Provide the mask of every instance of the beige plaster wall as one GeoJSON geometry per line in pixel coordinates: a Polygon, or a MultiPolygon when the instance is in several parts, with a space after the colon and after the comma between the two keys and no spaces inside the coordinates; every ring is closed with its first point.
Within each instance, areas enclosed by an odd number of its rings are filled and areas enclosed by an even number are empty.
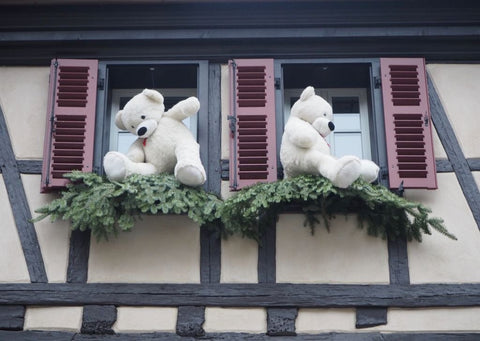
{"type": "MultiPolygon", "coordinates": [[[[43,258],[49,282],[65,282],[68,264],[70,236],[71,232],[69,223],[65,221],[61,220],[52,223],[49,217],[48,217],[34,224],[43,258]]],[[[40,194],[40,190],[41,175],[32,175],[22,174],[21,176],[31,213],[32,217],[38,216],[35,210],[49,203],[58,196],[54,194],[40,194]]]]}
{"type": "Polygon", "coordinates": [[[358,228],[356,218],[350,215],[347,220],[341,215],[331,221],[330,234],[323,225],[316,227],[314,235],[312,235],[309,228],[303,226],[304,218],[303,214],[282,214],[277,224],[276,263],[277,282],[306,283],[389,283],[388,255],[387,242],[379,238],[368,236],[366,231],[358,228]]]}
{"type": "Polygon", "coordinates": [[[328,308],[326,309],[299,309],[296,321],[296,332],[299,333],[312,334],[332,331],[343,332],[351,332],[355,331],[356,315],[356,310],[348,308],[328,308]]]}
{"type": "Polygon", "coordinates": [[[478,172],[472,172],[473,175],[476,182],[478,188],[479,187],[480,189],[480,172],[476,171],[478,172]]]}
{"type": "Polygon", "coordinates": [[[436,159],[448,159],[447,155],[443,146],[440,140],[437,132],[435,128],[432,129],[433,137],[433,144],[434,154],[436,159]]]}
{"type": "Polygon", "coordinates": [[[177,314],[178,308],[162,307],[117,307],[117,319],[112,329],[117,333],[153,332],[170,332],[174,333],[176,329],[177,314]]]}
{"type": "Polygon", "coordinates": [[[266,319],[267,317],[266,310],[262,308],[230,308],[208,307],[205,310],[205,318],[204,329],[207,333],[224,332],[234,332],[257,333],[266,333],[267,327],[266,319]]]}
{"type": "Polygon", "coordinates": [[[428,64],[427,70],[432,79],[443,106],[452,125],[458,140],[466,157],[471,158],[480,157],[480,134],[478,134],[478,109],[480,106],[480,64],[428,64]]]}
{"type": "Polygon", "coordinates": [[[32,307],[27,307],[25,314],[24,326],[24,330],[54,330],[65,331],[80,332],[83,312],[83,307],[32,307]]]}
{"type": "Polygon", "coordinates": [[[88,279],[89,282],[129,282],[140,283],[144,282],[161,283],[200,283],[200,227],[186,216],[168,215],[160,215],[158,216],[144,216],[142,221],[137,222],[131,232],[120,232],[117,238],[113,237],[109,242],[92,240],[90,251],[88,279]]]}
{"type": "Polygon", "coordinates": [[[480,308],[476,307],[451,307],[447,308],[406,309],[400,308],[390,308],[387,312],[387,324],[370,328],[360,329],[355,329],[356,317],[356,309],[344,308],[310,309],[299,309],[298,316],[296,322],[296,333],[300,333],[310,334],[330,332],[358,332],[356,333],[377,331],[386,332],[476,332],[480,331],[480,308]]]}
{"type": "Polygon", "coordinates": [[[0,216],[3,222],[0,224],[2,234],[0,240],[0,283],[13,282],[30,282],[29,275],[14,219],[12,212],[11,207],[2,174],[0,174],[0,202],[2,203],[0,206],[0,216]]]}
{"type": "Polygon", "coordinates": [[[15,155],[20,159],[29,159],[42,158],[46,118],[49,80],[49,67],[0,67],[0,105],[4,113],[15,155]]]}
{"type": "Polygon", "coordinates": [[[221,276],[220,281],[223,283],[258,283],[258,273],[257,269],[258,259],[258,246],[257,242],[251,239],[244,238],[237,236],[232,236],[227,239],[222,240],[221,257],[221,276]]]}
{"type": "Polygon", "coordinates": [[[422,243],[414,242],[408,243],[408,254],[411,283],[429,283],[436,282],[447,283],[480,282],[480,233],[454,173],[439,173],[437,176],[439,189],[433,191],[421,190],[406,190],[405,195],[408,199],[421,202],[432,209],[432,216],[444,218],[446,228],[457,236],[458,241],[453,241],[434,231],[431,236],[424,236],[422,243]]]}

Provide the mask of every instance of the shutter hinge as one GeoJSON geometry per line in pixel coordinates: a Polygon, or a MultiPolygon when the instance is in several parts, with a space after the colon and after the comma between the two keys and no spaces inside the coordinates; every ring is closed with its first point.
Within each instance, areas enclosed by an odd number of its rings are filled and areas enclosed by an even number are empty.
{"type": "Polygon", "coordinates": [[[97,84],[97,88],[100,90],[104,90],[105,83],[105,79],[103,78],[99,78],[97,84]]]}
{"type": "Polygon", "coordinates": [[[229,121],[229,127],[231,132],[234,133],[235,133],[236,128],[236,124],[237,120],[236,117],[232,116],[233,115],[228,115],[227,118],[229,121]]]}
{"type": "Polygon", "coordinates": [[[281,79],[279,78],[275,78],[274,81],[274,85],[276,90],[280,90],[281,88],[281,79]]]}
{"type": "Polygon", "coordinates": [[[429,123],[429,118],[428,114],[425,114],[424,119],[424,124],[427,128],[429,123]]]}
{"type": "Polygon", "coordinates": [[[378,179],[379,178],[381,180],[387,180],[388,178],[389,171],[388,173],[388,167],[383,166],[381,167],[380,168],[378,179]]]}
{"type": "Polygon", "coordinates": [[[378,77],[374,77],[374,87],[377,89],[381,87],[381,79],[378,77]]]}

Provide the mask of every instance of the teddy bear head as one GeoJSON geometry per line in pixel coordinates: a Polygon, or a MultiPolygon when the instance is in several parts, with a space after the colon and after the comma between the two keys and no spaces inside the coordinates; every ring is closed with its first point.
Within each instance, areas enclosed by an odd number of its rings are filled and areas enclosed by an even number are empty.
{"type": "Polygon", "coordinates": [[[147,138],[154,132],[158,125],[158,123],[165,110],[164,98],[157,90],[145,89],[141,93],[136,95],[125,104],[124,108],[117,113],[115,119],[115,123],[118,128],[123,130],[127,130],[136,135],[142,138],[147,138]]]}
{"type": "Polygon", "coordinates": [[[315,89],[309,85],[302,93],[299,100],[295,102],[291,109],[291,115],[299,118],[309,123],[324,137],[328,135],[333,131],[335,127],[332,121],[333,119],[333,113],[332,108],[328,102],[321,97],[315,94],[315,89]]]}

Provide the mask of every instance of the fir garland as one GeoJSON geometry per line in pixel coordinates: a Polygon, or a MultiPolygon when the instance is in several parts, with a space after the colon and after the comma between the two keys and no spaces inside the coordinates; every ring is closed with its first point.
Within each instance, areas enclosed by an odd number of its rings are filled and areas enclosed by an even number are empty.
{"type": "Polygon", "coordinates": [[[54,221],[60,218],[64,220],[71,220],[72,230],[78,229],[82,231],[90,229],[97,239],[107,239],[111,235],[117,235],[119,230],[128,231],[133,227],[136,219],[140,218],[142,214],[186,214],[194,221],[201,225],[207,224],[216,219],[216,213],[222,202],[215,195],[208,193],[203,190],[182,185],[171,175],[164,174],[151,176],[131,175],[123,182],[111,182],[93,173],[74,172],[64,175],[72,181],[62,193],[60,198],[55,199],[49,204],[35,211],[41,215],[32,220],[38,221],[48,216],[54,221]]]}
{"type": "Polygon", "coordinates": [[[385,187],[371,184],[359,179],[346,189],[337,188],[326,178],[319,176],[309,176],[305,175],[275,182],[258,184],[241,190],[235,195],[224,202],[220,209],[220,216],[225,228],[224,233],[229,234],[240,234],[258,241],[265,227],[271,219],[276,219],[281,211],[287,206],[299,206],[303,211],[306,217],[304,226],[309,226],[313,234],[316,225],[320,223],[318,216],[322,219],[324,226],[329,229],[331,220],[337,214],[346,214],[357,213],[360,229],[366,226],[368,235],[379,236],[385,239],[395,240],[400,237],[410,241],[414,239],[418,241],[422,241],[422,233],[431,234],[430,227],[452,239],[457,239],[454,235],[448,232],[440,218],[429,217],[431,210],[421,204],[409,201],[391,192],[385,187]]]}
{"type": "Polygon", "coordinates": [[[164,174],[152,176],[131,175],[123,182],[111,182],[93,173],[83,173],[76,171],[65,176],[72,181],[60,196],[49,204],[35,211],[41,215],[32,220],[38,221],[50,215],[52,221],[59,219],[70,220],[72,229],[86,230],[90,228],[97,239],[107,239],[111,235],[117,235],[119,230],[128,231],[142,214],[186,214],[193,220],[203,227],[214,228],[225,236],[237,234],[259,241],[266,225],[288,207],[300,207],[306,217],[304,226],[310,226],[312,234],[321,217],[324,226],[329,229],[331,220],[338,214],[347,214],[356,213],[360,228],[367,228],[367,234],[393,240],[400,238],[422,241],[422,233],[431,234],[430,227],[453,239],[457,239],[444,227],[442,219],[429,217],[430,210],[421,204],[412,202],[398,196],[382,186],[374,185],[358,180],[346,189],[337,188],[328,179],[318,176],[301,176],[270,183],[261,183],[243,189],[227,200],[222,201],[214,195],[203,190],[182,185],[171,175],[164,174]]]}

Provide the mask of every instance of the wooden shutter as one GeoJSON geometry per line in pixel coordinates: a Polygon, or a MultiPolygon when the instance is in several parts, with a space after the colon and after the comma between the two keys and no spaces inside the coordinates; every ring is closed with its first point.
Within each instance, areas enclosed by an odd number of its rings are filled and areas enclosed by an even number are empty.
{"type": "Polygon", "coordinates": [[[276,159],[275,105],[275,96],[273,66],[273,59],[238,59],[230,62],[231,87],[231,108],[230,125],[231,129],[230,150],[230,186],[233,191],[258,182],[269,182],[277,180],[276,159]]]}
{"type": "Polygon", "coordinates": [[[50,82],[46,128],[41,187],[42,192],[64,187],[68,181],[62,175],[77,170],[91,173],[93,166],[93,155],[95,120],[98,61],[94,60],[56,59],[51,62],[50,82]]]}
{"type": "Polygon", "coordinates": [[[424,58],[381,58],[382,85],[384,109],[390,188],[398,188],[403,183],[404,188],[420,188],[437,189],[435,161],[432,138],[432,122],[429,108],[425,66],[424,58]]]}

